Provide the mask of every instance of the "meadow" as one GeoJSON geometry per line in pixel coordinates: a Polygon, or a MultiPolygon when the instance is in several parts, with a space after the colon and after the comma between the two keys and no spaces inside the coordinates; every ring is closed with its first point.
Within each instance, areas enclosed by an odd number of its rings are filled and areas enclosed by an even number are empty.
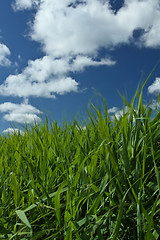
{"type": "Polygon", "coordinates": [[[95,108],[94,104],[88,115],[88,120],[80,124],[75,119],[71,124],[66,121],[62,127],[55,121],[49,123],[47,119],[38,124],[34,124],[30,127],[26,125],[24,135],[20,132],[1,136],[0,141],[0,239],[13,240],[42,240],[46,239],[57,240],[87,240],[91,239],[96,240],[116,239],[123,240],[158,240],[160,235],[160,113],[157,108],[153,114],[151,107],[143,104],[143,85],[142,89],[138,88],[130,104],[123,98],[124,107],[122,116],[111,118],[108,112],[105,98],[103,108],[95,108]]]}

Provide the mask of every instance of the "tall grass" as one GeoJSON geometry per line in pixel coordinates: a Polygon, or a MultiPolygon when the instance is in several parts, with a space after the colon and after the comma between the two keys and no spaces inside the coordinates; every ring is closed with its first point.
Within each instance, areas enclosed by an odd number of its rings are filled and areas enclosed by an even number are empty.
{"type": "Polygon", "coordinates": [[[40,124],[35,124],[29,129],[27,125],[24,134],[17,133],[0,137],[0,239],[15,240],[24,239],[40,240],[48,239],[69,240],[73,239],[82,240],[96,239],[100,240],[113,239],[145,240],[159,239],[160,231],[160,119],[160,113],[157,109],[156,115],[152,117],[152,109],[148,106],[144,106],[142,98],[142,91],[137,91],[130,104],[124,98],[124,108],[123,115],[118,118],[111,119],[108,113],[107,105],[104,99],[104,111],[96,109],[94,105],[88,116],[88,121],[83,123],[85,127],[78,124],[76,120],[72,123],[65,122],[64,126],[59,126],[55,120],[49,125],[47,119],[40,124]],[[125,110],[128,105],[127,112],[125,110]]]}

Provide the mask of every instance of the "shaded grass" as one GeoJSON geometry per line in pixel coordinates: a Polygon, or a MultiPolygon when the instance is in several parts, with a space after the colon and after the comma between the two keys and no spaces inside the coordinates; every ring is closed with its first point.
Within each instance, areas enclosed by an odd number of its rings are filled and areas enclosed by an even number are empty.
{"type": "Polygon", "coordinates": [[[130,104],[124,99],[124,108],[123,115],[118,118],[111,119],[108,113],[107,106],[104,98],[104,111],[97,109],[92,105],[93,109],[89,112],[88,121],[83,123],[85,128],[75,121],[71,124],[65,122],[63,127],[59,126],[55,120],[49,125],[47,119],[40,124],[35,124],[29,129],[27,125],[24,134],[17,133],[0,137],[0,239],[30,239],[34,240],[47,239],[101,239],[119,239],[142,240],[159,239],[160,231],[160,178],[159,174],[160,166],[160,113],[157,109],[156,115],[152,117],[152,109],[143,105],[142,98],[143,86],[141,91],[137,90],[130,104]],[[125,106],[129,106],[126,113],[125,106]]]}

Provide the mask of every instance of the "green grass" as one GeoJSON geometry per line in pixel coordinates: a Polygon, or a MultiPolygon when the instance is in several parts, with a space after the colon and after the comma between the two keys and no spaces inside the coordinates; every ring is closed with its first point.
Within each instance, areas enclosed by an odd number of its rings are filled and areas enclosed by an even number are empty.
{"type": "Polygon", "coordinates": [[[49,124],[47,119],[40,124],[34,124],[30,129],[27,125],[24,134],[17,133],[0,137],[0,239],[12,239],[16,240],[23,239],[42,240],[46,239],[57,240],[85,239],[102,240],[110,239],[149,240],[159,239],[160,231],[160,114],[158,109],[153,117],[151,108],[144,106],[142,99],[143,86],[141,91],[137,91],[130,104],[124,98],[124,112],[120,118],[111,119],[108,114],[106,101],[104,100],[104,110],[93,108],[88,115],[88,121],[84,122],[85,129],[74,120],[73,124],[65,122],[64,126],[59,126],[56,121],[49,124]],[[125,106],[129,106],[126,113],[125,106]]]}

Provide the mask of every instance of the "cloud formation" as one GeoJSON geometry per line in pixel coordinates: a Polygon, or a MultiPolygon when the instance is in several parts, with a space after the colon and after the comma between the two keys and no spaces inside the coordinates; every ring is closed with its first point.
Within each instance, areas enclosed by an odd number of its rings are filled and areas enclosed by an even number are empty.
{"type": "Polygon", "coordinates": [[[13,75],[9,75],[5,81],[4,84],[0,85],[0,94],[6,96],[29,97],[36,97],[55,98],[55,94],[63,94],[68,93],[72,91],[78,91],[78,83],[72,78],[66,76],[71,72],[83,71],[85,67],[94,66],[108,65],[113,65],[116,63],[109,59],[102,59],[99,61],[94,60],[89,57],[83,56],[78,56],[74,59],[69,57],[65,58],[55,59],[49,56],[44,56],[43,58],[28,62],[28,66],[25,68],[21,74],[13,75]]]}
{"type": "Polygon", "coordinates": [[[148,92],[152,94],[159,94],[160,92],[160,79],[158,76],[153,83],[154,84],[151,84],[148,88],[148,92]]]}
{"type": "Polygon", "coordinates": [[[44,54],[44,58],[28,61],[28,65],[20,74],[8,76],[4,84],[0,86],[0,94],[6,95],[44,97],[55,97],[55,94],[62,94],[78,90],[78,84],[75,79],[69,77],[69,72],[74,72],[83,71],[86,67],[93,66],[99,66],[103,65],[110,66],[117,63],[110,58],[98,59],[99,53],[99,49],[103,48],[108,50],[111,48],[117,47],[121,44],[127,44],[134,43],[142,47],[160,47],[160,33],[159,29],[160,21],[160,13],[159,0],[125,0],[121,8],[117,11],[114,10],[108,1],[98,0],[85,0],[81,1],[65,0],[14,0],[14,10],[22,10],[31,9],[36,7],[34,18],[30,25],[30,32],[29,34],[31,39],[40,43],[44,54]],[[139,37],[134,38],[134,31],[139,31],[139,37]],[[22,92],[21,90],[24,85],[27,87],[22,92]]]}
{"type": "Polygon", "coordinates": [[[109,4],[109,1],[91,0],[82,1],[74,5],[75,1],[67,0],[62,0],[58,1],[54,0],[46,0],[41,2],[41,5],[36,15],[33,23],[30,35],[32,39],[41,43],[44,51],[47,55],[51,55],[57,57],[61,57],[65,55],[75,55],[79,54],[90,55],[97,54],[97,51],[102,47],[106,48],[115,47],[122,43],[130,43],[133,38],[133,31],[137,29],[143,29],[144,33],[139,40],[143,46],[156,47],[160,46],[159,40],[157,38],[159,35],[160,12],[159,5],[159,0],[126,0],[124,4],[116,14],[109,4]]]}
{"type": "Polygon", "coordinates": [[[9,55],[11,54],[9,48],[5,45],[1,43],[0,44],[0,66],[9,66],[11,63],[9,59],[8,58],[9,55]]]}
{"type": "MultiPolygon", "coordinates": [[[[140,47],[160,48],[160,33],[159,29],[160,23],[160,7],[159,0],[124,0],[124,3],[117,12],[111,5],[109,0],[84,0],[80,1],[66,0],[15,0],[11,3],[15,11],[30,10],[34,8],[33,17],[29,24],[30,28],[29,35],[30,39],[40,43],[44,56],[38,59],[28,61],[28,65],[18,74],[14,75],[9,75],[0,87],[0,95],[22,97],[26,98],[31,97],[55,98],[57,94],[61,94],[70,93],[71,91],[78,92],[80,84],[69,75],[72,73],[84,71],[86,67],[96,67],[104,65],[108,67],[116,64],[116,61],[109,57],[100,56],[99,50],[105,49],[109,52],[122,44],[134,44],[140,47]],[[136,32],[138,33],[137,37],[133,34],[136,32]]],[[[38,112],[32,112],[32,109],[22,114],[20,105],[14,111],[8,109],[8,113],[3,117],[9,121],[13,121],[19,118],[21,122],[26,121],[30,122],[34,119],[39,120],[38,112]]],[[[4,45],[0,43],[0,65],[10,65],[8,58],[10,53],[9,49],[4,45]]],[[[158,83],[154,83],[148,90],[153,93],[158,83]]]]}
{"type": "Polygon", "coordinates": [[[122,115],[128,111],[128,107],[126,105],[124,110],[122,109],[116,108],[118,107],[113,107],[109,109],[108,108],[108,113],[110,116],[112,121],[113,120],[114,120],[116,116],[116,119],[118,119],[122,116],[124,116],[122,115]]]}
{"type": "Polygon", "coordinates": [[[154,98],[149,106],[152,110],[158,110],[156,109],[160,110],[160,103],[156,100],[154,98]]]}
{"type": "Polygon", "coordinates": [[[43,113],[34,107],[30,105],[26,102],[19,104],[15,104],[10,102],[6,102],[2,104],[0,104],[0,112],[5,113],[5,114],[3,117],[5,120],[13,122],[22,123],[30,123],[39,122],[41,118],[36,115],[39,114],[43,113]]]}
{"type": "Polygon", "coordinates": [[[2,133],[7,134],[5,133],[12,134],[16,134],[20,133],[22,135],[25,133],[23,131],[16,128],[8,128],[2,131],[4,132],[2,133]]]}
{"type": "Polygon", "coordinates": [[[16,0],[16,1],[13,5],[12,3],[13,8],[15,11],[19,10],[28,9],[32,9],[33,7],[37,7],[39,5],[40,1],[41,0],[16,0]]]}

